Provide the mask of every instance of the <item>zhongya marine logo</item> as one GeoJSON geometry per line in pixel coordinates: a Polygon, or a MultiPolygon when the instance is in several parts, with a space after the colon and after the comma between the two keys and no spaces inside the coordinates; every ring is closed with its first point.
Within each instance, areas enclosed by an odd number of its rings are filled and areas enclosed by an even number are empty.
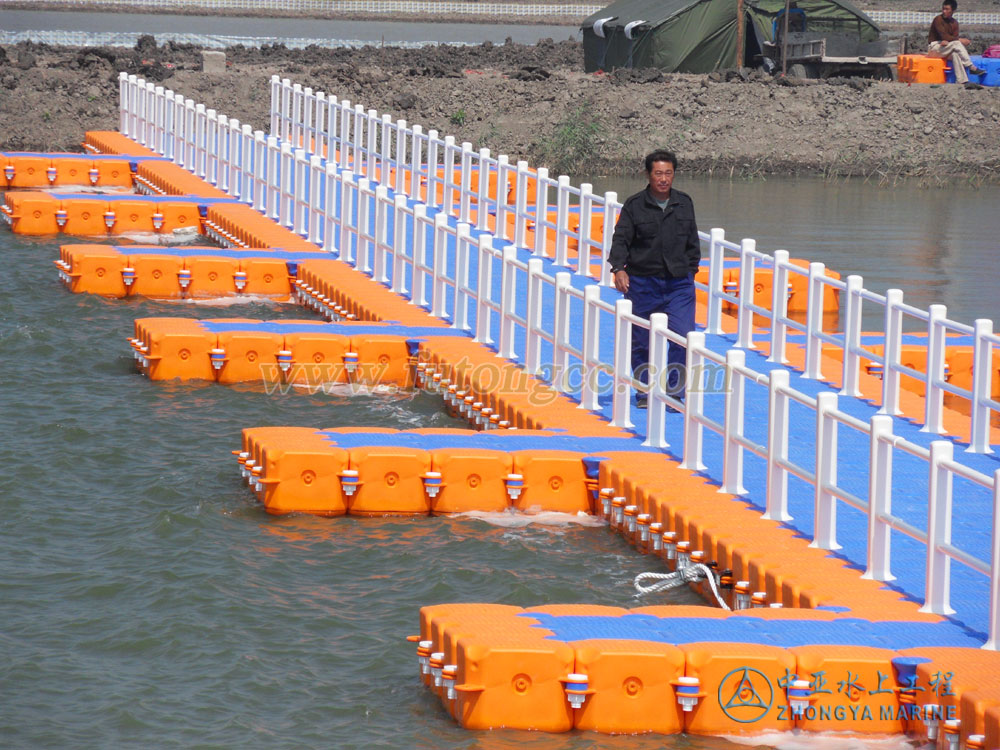
{"type": "Polygon", "coordinates": [[[719,706],[728,718],[740,723],[753,723],[764,717],[774,703],[774,689],[768,677],[758,670],[750,667],[739,667],[729,672],[719,684],[718,693],[719,706]]]}

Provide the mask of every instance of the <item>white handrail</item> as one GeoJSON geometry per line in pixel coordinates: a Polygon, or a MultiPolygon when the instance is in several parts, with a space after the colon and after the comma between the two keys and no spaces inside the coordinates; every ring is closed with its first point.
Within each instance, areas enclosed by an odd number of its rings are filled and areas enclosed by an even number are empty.
{"type": "MultiPolygon", "coordinates": [[[[351,132],[364,134],[376,119],[358,107],[341,118],[340,142],[328,141],[326,160],[273,137],[255,134],[250,163],[235,163],[219,133],[219,116],[184,99],[184,117],[168,121],[167,91],[122,74],[123,126],[164,153],[170,143],[186,168],[198,174],[222,158],[239,171],[237,183],[253,184],[254,202],[267,213],[398,292],[404,292],[406,274],[413,278],[412,302],[426,305],[425,281],[431,285],[431,314],[449,319],[454,328],[472,331],[483,343],[491,343],[496,328],[505,356],[520,357],[529,373],[541,372],[543,344],[551,346],[553,382],[568,371],[573,360],[579,360],[586,376],[576,385],[567,377],[558,385],[588,408],[597,408],[602,374],[611,381],[613,426],[630,427],[631,390],[648,390],[647,443],[665,448],[665,405],[681,406],[665,392],[667,344],[685,342],[667,328],[665,316],[655,315],[648,321],[632,314],[630,300],[603,301],[596,283],[573,285],[581,270],[546,273],[537,249],[537,232],[555,231],[557,249],[565,225],[536,222],[536,247],[521,248],[504,237],[506,222],[496,224],[498,235],[474,234],[470,225],[439,213],[433,219],[432,248],[412,235],[432,227],[424,205],[369,178],[372,160],[379,159],[380,179],[395,169],[396,185],[413,186],[418,169],[435,196],[437,179],[419,163],[432,149],[405,148],[405,131],[422,140],[422,132],[399,125],[394,161],[381,161],[384,150],[348,143],[351,132]],[[631,332],[636,326],[649,329],[652,367],[648,388],[634,378],[630,364],[631,332]],[[614,331],[611,362],[600,353],[602,320],[614,331]],[[542,319],[542,302],[547,289],[555,295],[556,314],[551,322],[542,319]],[[526,285],[524,318],[518,316],[516,288],[521,274],[526,285]],[[583,336],[571,332],[574,306],[583,304],[583,336]],[[360,175],[331,161],[330,142],[360,175]],[[499,292],[492,285],[494,263],[501,265],[499,292]],[[524,343],[518,352],[513,331],[523,329],[524,343]],[[526,262],[518,258],[519,251],[533,253],[526,262]],[[390,215],[396,231],[387,233],[390,215]]],[[[988,396],[993,351],[1000,343],[988,320],[967,328],[948,320],[940,307],[924,312],[903,304],[901,291],[891,289],[884,297],[887,325],[883,411],[864,423],[837,409],[836,394],[822,392],[815,399],[790,387],[789,371],[779,368],[765,375],[746,367],[744,350],[732,350],[725,359],[705,346],[705,333],[695,331],[687,336],[688,397],[683,406],[684,466],[702,470],[702,431],[709,428],[724,438],[724,489],[742,492],[742,451],[749,450],[767,461],[765,519],[789,521],[787,478],[789,473],[813,485],[815,510],[814,546],[835,550],[837,499],[867,512],[869,520],[866,578],[891,581],[889,530],[896,529],[924,543],[928,549],[924,610],[948,614],[951,559],[991,577],[990,649],[1000,643],[997,586],[1000,575],[1000,470],[990,478],[955,460],[952,442],[936,441],[927,449],[894,435],[891,413],[898,405],[898,384],[885,388],[885,381],[919,372],[900,364],[903,315],[924,320],[931,338],[928,385],[941,393],[973,394],[973,436],[980,441],[968,450],[988,450],[989,416],[999,405],[988,396]],[[957,475],[991,491],[994,511],[991,560],[986,562],[951,544],[952,478],[957,475]],[[891,456],[897,449],[928,462],[928,529],[925,533],[891,512],[891,456]],[[870,435],[868,499],[856,497],[838,484],[836,462],[837,424],[870,435]],[[944,381],[941,361],[948,330],[975,335],[974,384],[971,393],[944,381]],[[816,413],[816,462],[813,468],[795,463],[789,455],[789,407],[794,401],[816,413]],[[768,387],[767,443],[761,446],[743,434],[746,387],[768,387]],[[722,424],[707,416],[701,377],[721,371],[728,394],[722,424]]],[[[817,372],[816,346],[838,341],[821,330],[823,291],[837,282],[826,277],[821,263],[810,266],[806,333],[813,374],[817,372]]],[[[538,192],[556,188],[562,217],[568,212],[568,183],[496,159],[498,185],[538,180],[538,192]]],[[[804,274],[779,250],[772,259],[777,303],[769,310],[774,327],[796,328],[783,309],[788,273],[804,274]]],[[[856,323],[862,301],[881,301],[854,280],[837,287],[854,298],[852,324],[842,339],[853,358],[860,360],[856,323]]],[[[481,185],[473,191],[470,177],[456,179],[444,170],[443,195],[464,195],[470,219],[474,192],[478,214],[484,210],[481,185]]],[[[706,286],[710,307],[726,299],[756,313],[748,292],[733,298],[712,278],[706,286]]],[[[457,156],[467,165],[479,156],[444,139],[445,164],[457,156]]],[[[768,260],[747,242],[737,248],[747,268],[768,260]]],[[[711,254],[735,248],[714,231],[708,237],[711,254]]],[[[722,268],[720,257],[711,257],[710,268],[722,268]]],[[[496,207],[506,210],[506,198],[499,198],[496,207]]],[[[379,133],[385,133],[386,120],[379,119],[379,133]]],[[[288,111],[295,110],[293,88],[288,111]]]]}

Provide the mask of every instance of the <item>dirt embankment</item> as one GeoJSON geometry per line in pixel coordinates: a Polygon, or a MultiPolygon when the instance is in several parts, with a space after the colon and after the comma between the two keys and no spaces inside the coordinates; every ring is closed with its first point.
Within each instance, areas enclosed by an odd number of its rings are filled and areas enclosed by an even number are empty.
{"type": "MultiPolygon", "coordinates": [[[[635,173],[643,155],[655,146],[675,149],[687,170],[737,176],[784,173],[866,176],[884,182],[910,176],[933,183],[949,181],[1000,182],[1000,90],[902,84],[861,79],[834,79],[818,82],[735,74],[689,75],[620,70],[610,75],[584,75],[581,44],[570,42],[452,47],[288,50],[282,47],[227,50],[227,73],[204,74],[199,49],[169,43],[158,47],[147,38],[134,48],[71,49],[25,44],[0,49],[0,148],[8,150],[77,150],[84,130],[117,128],[117,74],[122,70],[145,77],[257,129],[268,128],[269,82],[272,73],[473,144],[561,172],[584,174],[635,173]]],[[[973,52],[985,46],[986,38],[974,39],[973,52]]]]}

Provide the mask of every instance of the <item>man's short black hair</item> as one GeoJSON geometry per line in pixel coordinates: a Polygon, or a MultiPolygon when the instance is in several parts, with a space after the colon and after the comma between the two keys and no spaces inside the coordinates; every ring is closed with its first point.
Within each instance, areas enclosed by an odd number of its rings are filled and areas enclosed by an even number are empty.
{"type": "MultiPolygon", "coordinates": [[[[663,149],[658,149],[649,154],[645,158],[645,172],[650,173],[655,162],[670,162],[676,172],[678,161],[674,153],[663,149]]],[[[948,2],[954,2],[954,0],[945,0],[948,2]]]]}
{"type": "Polygon", "coordinates": [[[957,9],[958,5],[957,0],[943,0],[942,6],[950,6],[953,11],[957,9]]]}

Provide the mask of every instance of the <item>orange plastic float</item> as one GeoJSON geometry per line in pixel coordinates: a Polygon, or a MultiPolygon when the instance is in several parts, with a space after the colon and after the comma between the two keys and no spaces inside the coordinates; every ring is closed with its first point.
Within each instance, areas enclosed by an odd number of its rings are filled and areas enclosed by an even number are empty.
{"type": "MultiPolygon", "coordinates": [[[[1000,737],[1000,704],[994,690],[997,657],[960,644],[979,645],[975,638],[943,618],[918,612],[917,605],[875,582],[861,580],[845,562],[809,545],[782,525],[760,521],[760,512],[672,463],[660,453],[641,450],[636,439],[612,427],[467,338],[444,335],[444,324],[337,261],[326,259],[299,262],[293,288],[299,299],[323,314],[368,321],[395,320],[423,329],[418,342],[371,329],[330,345],[314,321],[282,337],[241,321],[136,321],[135,355],[150,376],[220,378],[231,353],[235,363],[227,377],[236,382],[261,363],[321,365],[371,346],[371,353],[353,360],[356,373],[365,359],[384,357],[413,383],[442,395],[456,415],[467,417],[481,431],[261,428],[246,429],[237,456],[244,476],[267,512],[342,515],[424,514],[513,508],[602,513],[630,544],[668,571],[701,562],[720,571],[721,597],[738,612],[691,607],[626,610],[575,605],[521,609],[485,604],[440,605],[422,610],[416,655],[423,683],[433,690],[455,721],[467,728],[507,727],[560,732],[575,728],[607,732],[742,734],[776,728],[960,736],[971,749],[982,746],[977,733],[1000,737]],[[939,640],[959,645],[945,649],[919,648],[939,640]],[[789,611],[771,605],[828,608],[789,611]],[[955,690],[942,691],[945,670],[955,690]],[[548,425],[566,432],[538,430],[548,425]]],[[[206,219],[224,244],[298,250],[305,242],[239,203],[210,206],[206,219]]],[[[232,265],[205,263],[207,271],[232,272],[232,265]]]]}
{"type": "MultiPolygon", "coordinates": [[[[963,738],[996,731],[998,689],[980,687],[1000,662],[992,651],[978,664],[976,648],[898,650],[864,645],[879,638],[879,623],[844,613],[749,609],[732,612],[696,607],[649,607],[631,610],[585,605],[553,605],[520,610],[503,605],[468,604],[427,606],[420,611],[420,634],[409,639],[417,643],[417,667],[424,683],[437,694],[456,721],[465,728],[586,729],[610,733],[639,732],[709,734],[754,734],[767,731],[835,731],[862,734],[910,733],[935,739],[950,718],[963,738]],[[574,658],[560,657],[568,670],[558,678],[562,692],[539,691],[529,712],[506,688],[512,685],[525,692],[552,679],[550,658],[513,660],[508,655],[519,647],[529,655],[539,643],[547,644],[546,657],[557,647],[570,648],[574,658]],[[470,690],[447,690],[442,667],[454,662],[456,686],[471,683],[470,690]],[[837,631],[851,645],[821,645],[837,631]],[[727,640],[704,641],[708,633],[729,636],[727,640]],[[784,647],[767,643],[782,638],[794,644],[784,647]],[[567,707],[569,722],[560,720],[567,707]]],[[[887,624],[903,641],[921,636],[904,621],[887,624]]]]}
{"type": "Polygon", "coordinates": [[[0,215],[10,226],[14,233],[28,235],[54,234],[59,232],[84,235],[97,235],[139,233],[172,233],[178,231],[201,232],[201,210],[210,202],[218,199],[171,197],[151,197],[117,194],[75,194],[39,191],[12,191],[4,194],[4,203],[0,208],[0,215]]]}
{"type": "Polygon", "coordinates": [[[132,188],[134,170],[148,163],[166,164],[164,157],[154,156],[141,157],[97,156],[87,154],[4,152],[0,151],[0,188],[24,189],[69,186],[82,186],[106,188],[132,188]]]}

